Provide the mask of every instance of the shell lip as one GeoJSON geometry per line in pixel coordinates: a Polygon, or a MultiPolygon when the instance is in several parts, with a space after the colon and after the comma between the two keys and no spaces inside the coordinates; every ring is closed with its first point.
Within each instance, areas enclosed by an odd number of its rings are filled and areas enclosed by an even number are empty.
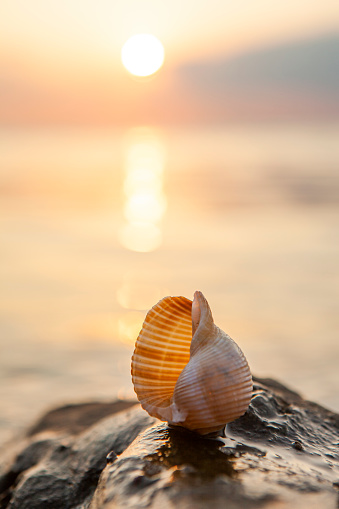
{"type": "Polygon", "coordinates": [[[191,358],[196,352],[196,351],[206,344],[219,333],[220,329],[215,325],[210,307],[205,297],[201,291],[196,291],[194,294],[194,298],[192,304],[191,316],[192,318],[192,338],[190,348],[191,358]]]}

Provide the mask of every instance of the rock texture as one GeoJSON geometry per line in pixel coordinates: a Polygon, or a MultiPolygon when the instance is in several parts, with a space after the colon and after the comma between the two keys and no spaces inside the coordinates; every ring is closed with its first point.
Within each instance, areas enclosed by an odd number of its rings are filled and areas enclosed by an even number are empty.
{"type": "Polygon", "coordinates": [[[338,508],[339,476],[339,416],[313,403],[303,400],[299,395],[274,381],[255,378],[251,405],[244,416],[226,427],[226,438],[215,439],[203,438],[182,428],[171,428],[147,415],[136,402],[96,403],[64,407],[48,413],[28,433],[22,440],[10,446],[0,459],[0,509],[70,509],[153,508],[200,509],[215,508],[244,509],[248,508],[287,509],[338,508]]]}

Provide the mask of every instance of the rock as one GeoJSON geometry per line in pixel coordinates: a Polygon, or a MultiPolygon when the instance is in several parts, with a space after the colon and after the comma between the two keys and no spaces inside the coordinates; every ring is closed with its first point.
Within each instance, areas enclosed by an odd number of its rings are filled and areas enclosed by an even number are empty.
{"type": "Polygon", "coordinates": [[[73,405],[50,412],[45,416],[29,431],[27,436],[20,445],[20,452],[14,454],[12,461],[8,460],[0,473],[0,508],[23,509],[62,509],[88,507],[101,473],[107,463],[106,456],[113,449],[117,455],[122,453],[141,431],[150,426],[156,420],[149,416],[134,402],[116,402],[111,405],[111,415],[107,417],[107,404],[90,404],[99,421],[94,425],[90,417],[88,427],[84,427],[89,409],[89,405],[73,405]],[[83,427],[79,424],[83,415],[83,427]],[[132,407],[123,411],[118,411],[128,407],[132,407]]]}
{"type": "Polygon", "coordinates": [[[252,403],[245,415],[227,426],[226,437],[217,439],[205,438],[181,428],[172,428],[149,416],[138,405],[131,402],[116,402],[109,407],[105,404],[75,405],[52,411],[28,432],[28,436],[11,451],[0,472],[0,509],[73,509],[150,508],[203,509],[212,508],[244,509],[248,508],[287,509],[334,508],[338,502],[339,480],[339,416],[314,403],[303,400],[299,395],[273,380],[255,378],[252,403]]]}
{"type": "Polygon", "coordinates": [[[77,434],[88,428],[93,424],[97,423],[100,419],[131,407],[137,403],[134,401],[121,400],[111,403],[99,403],[95,402],[64,406],[53,410],[47,413],[29,430],[28,435],[30,436],[46,430],[65,431],[70,434],[77,434]]]}

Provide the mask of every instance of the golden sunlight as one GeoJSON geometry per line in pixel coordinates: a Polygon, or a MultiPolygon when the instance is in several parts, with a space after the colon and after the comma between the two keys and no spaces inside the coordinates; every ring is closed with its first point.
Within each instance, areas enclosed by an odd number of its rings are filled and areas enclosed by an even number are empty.
{"type": "Polygon", "coordinates": [[[139,252],[148,252],[153,251],[161,245],[162,240],[161,223],[167,207],[167,200],[163,189],[164,153],[160,138],[154,130],[147,129],[133,130],[127,147],[125,168],[126,172],[123,187],[125,196],[124,211],[125,223],[120,231],[119,238],[122,245],[127,249],[139,252]]]}
{"type": "Polygon", "coordinates": [[[150,34],[136,34],[128,39],[122,48],[121,55],[122,62],[125,68],[133,75],[143,77],[151,75],[158,71],[163,64],[164,60],[164,48],[161,42],[154,36],[150,34]]]}

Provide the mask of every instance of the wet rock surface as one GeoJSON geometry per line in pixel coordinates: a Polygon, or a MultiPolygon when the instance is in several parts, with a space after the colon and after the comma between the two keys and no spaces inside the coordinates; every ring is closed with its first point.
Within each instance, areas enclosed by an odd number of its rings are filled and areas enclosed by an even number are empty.
{"type": "Polygon", "coordinates": [[[64,407],[48,413],[18,443],[9,445],[0,457],[0,509],[63,509],[158,508],[227,508],[232,509],[265,508],[339,508],[339,416],[311,402],[305,401],[299,395],[273,380],[255,378],[252,402],[245,415],[227,426],[225,438],[205,438],[181,428],[172,428],[149,416],[135,402],[95,403],[64,407]]]}

